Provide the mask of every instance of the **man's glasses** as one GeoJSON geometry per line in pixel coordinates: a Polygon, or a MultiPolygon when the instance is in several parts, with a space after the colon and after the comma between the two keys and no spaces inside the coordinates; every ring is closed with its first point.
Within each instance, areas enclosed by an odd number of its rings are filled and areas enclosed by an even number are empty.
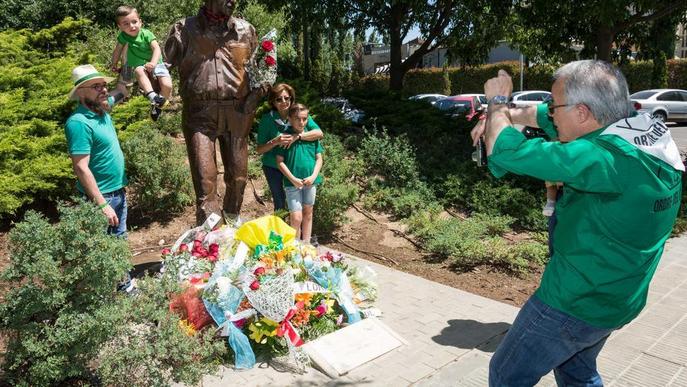
{"type": "Polygon", "coordinates": [[[97,83],[99,84],[95,84],[88,86],[82,86],[78,87],[81,89],[82,88],[92,89],[96,91],[97,92],[101,92],[107,89],[107,84],[105,83],[97,83]]]}
{"type": "Polygon", "coordinates": [[[549,104],[548,107],[548,113],[551,117],[555,112],[555,109],[560,107],[573,106],[570,104],[563,104],[555,105],[549,104]]]}
{"type": "Polygon", "coordinates": [[[291,101],[291,97],[279,97],[275,99],[275,102],[280,103],[289,102],[291,101]]]}

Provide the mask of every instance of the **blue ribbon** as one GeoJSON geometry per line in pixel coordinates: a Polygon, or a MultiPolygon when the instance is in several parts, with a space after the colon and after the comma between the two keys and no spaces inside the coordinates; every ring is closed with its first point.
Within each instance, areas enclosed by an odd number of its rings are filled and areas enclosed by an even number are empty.
{"type": "Polygon", "coordinates": [[[323,270],[310,262],[306,261],[305,264],[308,273],[313,280],[323,287],[333,292],[337,298],[340,305],[346,314],[348,323],[350,324],[355,323],[361,320],[360,312],[353,302],[351,296],[347,295],[341,294],[341,286],[344,276],[346,276],[342,269],[329,267],[327,270],[323,270]]]}

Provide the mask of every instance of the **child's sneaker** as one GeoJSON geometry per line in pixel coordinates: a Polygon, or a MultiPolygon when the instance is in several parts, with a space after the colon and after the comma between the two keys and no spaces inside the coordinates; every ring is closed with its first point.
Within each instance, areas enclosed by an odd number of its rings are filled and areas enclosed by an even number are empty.
{"type": "Polygon", "coordinates": [[[150,116],[153,121],[157,121],[162,112],[162,109],[155,104],[151,104],[151,107],[150,116]]]}
{"type": "Polygon", "coordinates": [[[168,102],[163,96],[158,94],[153,99],[153,104],[154,104],[161,109],[165,107],[168,103],[168,102]]]}
{"type": "Polygon", "coordinates": [[[542,214],[547,217],[551,217],[553,214],[555,210],[555,206],[556,202],[554,201],[548,201],[547,199],[547,202],[545,206],[544,206],[542,210],[542,214]]]}

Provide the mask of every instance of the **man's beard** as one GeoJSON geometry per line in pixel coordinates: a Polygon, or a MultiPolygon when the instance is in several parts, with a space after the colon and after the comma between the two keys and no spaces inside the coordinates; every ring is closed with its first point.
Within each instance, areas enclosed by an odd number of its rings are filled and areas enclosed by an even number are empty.
{"type": "Polygon", "coordinates": [[[97,100],[89,98],[82,98],[82,104],[90,110],[94,112],[99,115],[103,115],[104,113],[108,113],[111,111],[111,107],[106,99],[100,102],[97,100]]]}

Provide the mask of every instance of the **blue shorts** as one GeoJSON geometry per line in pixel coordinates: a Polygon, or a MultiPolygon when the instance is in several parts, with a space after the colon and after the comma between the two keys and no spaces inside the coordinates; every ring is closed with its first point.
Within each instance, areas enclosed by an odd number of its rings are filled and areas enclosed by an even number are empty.
{"type": "Polygon", "coordinates": [[[299,189],[293,186],[288,186],[284,187],[285,192],[286,196],[287,205],[290,212],[297,212],[302,211],[302,206],[314,206],[317,188],[316,184],[310,186],[305,186],[299,189]]]}
{"type": "MultiPolygon", "coordinates": [[[[120,75],[122,82],[129,86],[133,85],[134,75],[135,68],[128,66],[124,66],[120,75]]],[[[155,66],[153,73],[153,77],[157,78],[160,77],[170,77],[170,74],[165,64],[164,63],[160,63],[155,66]]],[[[140,67],[145,67],[143,66],[137,66],[140,67]]]]}

